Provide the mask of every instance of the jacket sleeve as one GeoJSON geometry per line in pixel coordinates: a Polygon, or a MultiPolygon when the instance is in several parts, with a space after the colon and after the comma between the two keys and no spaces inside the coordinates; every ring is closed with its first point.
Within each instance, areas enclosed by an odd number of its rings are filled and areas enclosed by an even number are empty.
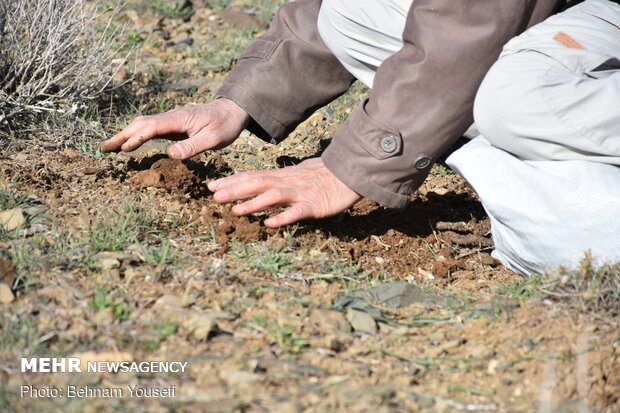
{"type": "Polygon", "coordinates": [[[435,160],[453,144],[472,123],[472,110],[475,94],[484,76],[508,40],[549,15],[555,10],[559,2],[555,0],[415,0],[409,12],[403,37],[404,47],[384,62],[377,71],[371,96],[352,115],[338,132],[322,157],[327,168],[349,187],[364,196],[390,207],[403,207],[425,178],[435,160]]]}
{"type": "Polygon", "coordinates": [[[275,16],[271,26],[267,33],[253,41],[241,55],[232,71],[228,75],[216,96],[229,98],[245,109],[252,119],[249,130],[264,140],[281,142],[300,123],[315,111],[346,91],[355,79],[340,63],[324,44],[318,32],[317,21],[322,0],[299,0],[281,5],[275,16]]]}

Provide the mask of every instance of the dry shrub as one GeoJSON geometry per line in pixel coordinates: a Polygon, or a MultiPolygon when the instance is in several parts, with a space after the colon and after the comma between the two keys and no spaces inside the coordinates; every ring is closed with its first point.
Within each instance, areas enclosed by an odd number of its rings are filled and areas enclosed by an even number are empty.
{"type": "Polygon", "coordinates": [[[124,29],[113,28],[112,21],[120,6],[114,8],[104,7],[100,1],[72,0],[0,0],[0,128],[11,123],[16,124],[27,115],[45,112],[73,113],[86,101],[98,98],[102,94],[118,85],[113,84],[114,76],[126,61],[127,53],[120,54],[119,39],[124,36],[124,29]]]}
{"type": "Polygon", "coordinates": [[[614,318],[620,317],[620,264],[606,264],[600,267],[594,264],[591,254],[587,254],[586,258],[581,262],[581,270],[567,273],[549,274],[542,278],[539,290],[548,297],[565,303],[582,311],[614,318]]]}

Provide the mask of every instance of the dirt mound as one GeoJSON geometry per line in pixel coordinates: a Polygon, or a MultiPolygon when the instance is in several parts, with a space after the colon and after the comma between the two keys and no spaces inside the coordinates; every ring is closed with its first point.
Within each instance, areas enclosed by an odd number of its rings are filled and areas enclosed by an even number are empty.
{"type": "Polygon", "coordinates": [[[130,183],[140,187],[164,188],[169,190],[196,195],[207,190],[206,185],[188,166],[185,162],[175,159],[164,158],[158,160],[148,169],[139,172],[128,180],[130,183]]]}
{"type": "Polygon", "coordinates": [[[222,246],[218,252],[225,253],[229,248],[230,241],[247,242],[256,242],[266,238],[266,232],[257,219],[235,216],[231,211],[231,207],[217,204],[209,195],[211,194],[206,185],[207,180],[219,178],[231,170],[226,161],[219,155],[211,156],[207,162],[183,161],[168,158],[161,154],[146,157],[138,161],[132,159],[128,164],[128,168],[139,171],[127,181],[133,185],[141,187],[163,188],[175,193],[188,194],[194,199],[186,206],[191,209],[199,209],[203,224],[208,233],[214,231],[215,241],[222,246]]]}
{"type": "Polygon", "coordinates": [[[249,242],[256,242],[266,238],[266,233],[265,228],[257,221],[252,221],[247,217],[240,217],[236,216],[231,212],[231,208],[227,206],[221,206],[216,210],[204,206],[202,210],[203,223],[207,226],[213,226],[216,237],[216,241],[221,247],[219,251],[221,253],[228,251],[230,241],[249,242]]]}

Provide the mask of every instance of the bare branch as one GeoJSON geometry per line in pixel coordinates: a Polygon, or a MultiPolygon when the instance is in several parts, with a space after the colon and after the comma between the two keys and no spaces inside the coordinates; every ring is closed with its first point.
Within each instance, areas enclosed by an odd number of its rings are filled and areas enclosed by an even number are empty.
{"type": "Polygon", "coordinates": [[[35,113],[43,111],[66,112],[87,100],[95,99],[103,93],[119,86],[113,79],[125,63],[132,51],[121,53],[122,43],[117,40],[125,37],[125,28],[115,28],[112,20],[120,10],[121,4],[111,9],[103,9],[100,1],[72,0],[0,0],[0,127],[16,116],[26,113],[35,113]]]}

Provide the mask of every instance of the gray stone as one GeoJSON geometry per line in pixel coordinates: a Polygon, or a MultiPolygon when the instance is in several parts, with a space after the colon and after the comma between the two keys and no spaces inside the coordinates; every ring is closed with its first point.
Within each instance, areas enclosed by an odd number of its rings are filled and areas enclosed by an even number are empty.
{"type": "Polygon", "coordinates": [[[323,333],[351,333],[351,327],[344,315],[340,312],[336,311],[321,309],[316,309],[311,312],[309,319],[309,323],[323,333]]]}
{"type": "Polygon", "coordinates": [[[12,231],[17,229],[21,226],[26,222],[26,218],[24,212],[20,207],[0,212],[0,226],[6,231],[12,231]]]}
{"type": "Polygon", "coordinates": [[[4,283],[0,283],[0,304],[9,304],[14,301],[14,295],[11,289],[8,284],[4,283]]]}
{"type": "Polygon", "coordinates": [[[377,325],[375,319],[369,314],[365,312],[351,309],[347,309],[346,317],[349,322],[355,331],[360,332],[364,332],[374,334],[377,332],[377,325]]]}
{"type": "Polygon", "coordinates": [[[263,376],[253,373],[241,371],[225,370],[220,373],[220,378],[227,384],[232,387],[248,385],[252,385],[256,383],[261,380],[263,376]]]}
{"type": "Polygon", "coordinates": [[[494,356],[495,352],[492,348],[483,344],[479,344],[473,345],[467,347],[467,353],[470,357],[478,359],[486,359],[490,358],[494,356]]]}
{"type": "Polygon", "coordinates": [[[369,303],[376,302],[380,302],[382,306],[391,309],[406,307],[415,303],[426,302],[436,302],[439,297],[435,295],[426,293],[419,287],[413,284],[406,282],[394,282],[380,285],[369,289],[355,291],[350,295],[363,299],[369,303]]]}

